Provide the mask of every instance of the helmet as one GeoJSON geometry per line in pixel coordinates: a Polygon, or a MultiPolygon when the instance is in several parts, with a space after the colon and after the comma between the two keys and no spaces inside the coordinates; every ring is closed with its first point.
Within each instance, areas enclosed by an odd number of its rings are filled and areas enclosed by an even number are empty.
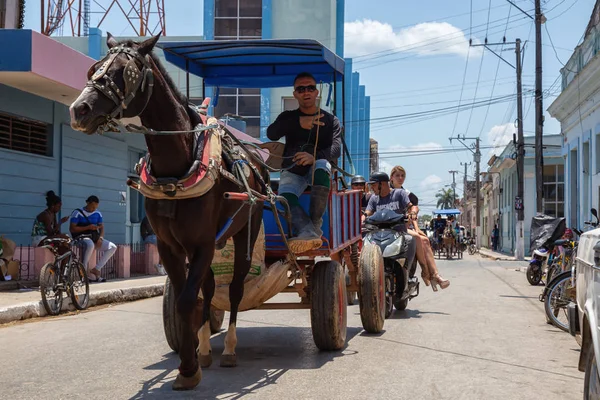
{"type": "Polygon", "coordinates": [[[351,185],[360,184],[365,184],[366,182],[365,178],[363,176],[359,175],[355,175],[351,180],[351,185]]]}
{"type": "Polygon", "coordinates": [[[387,182],[391,181],[387,173],[383,172],[376,172],[370,175],[369,183],[371,184],[376,183],[387,182]]]}

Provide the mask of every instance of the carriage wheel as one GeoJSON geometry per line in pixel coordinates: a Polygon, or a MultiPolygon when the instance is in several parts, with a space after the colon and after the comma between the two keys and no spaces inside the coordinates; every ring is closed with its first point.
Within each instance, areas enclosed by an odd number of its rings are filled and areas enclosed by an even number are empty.
{"type": "Polygon", "coordinates": [[[358,270],[359,300],[360,314],[363,327],[368,333],[380,333],[383,329],[385,318],[386,303],[385,284],[385,274],[383,258],[381,252],[380,247],[369,243],[364,245],[360,258],[358,270]]]}
{"type": "MultiPolygon", "coordinates": [[[[176,302],[173,285],[171,283],[169,277],[166,277],[163,299],[163,325],[167,342],[170,348],[177,353],[180,346],[180,338],[179,334],[180,330],[180,322],[179,317],[176,311],[176,302]]],[[[223,324],[225,312],[211,307],[210,316],[210,324],[211,334],[218,333],[221,329],[223,324]]],[[[202,300],[198,300],[199,309],[201,309],[202,300]]]]}
{"type": "Polygon", "coordinates": [[[322,261],[315,264],[311,276],[311,325],[314,342],[319,349],[324,351],[339,350],[346,344],[347,322],[347,296],[345,275],[342,265],[335,261],[322,261]]]}

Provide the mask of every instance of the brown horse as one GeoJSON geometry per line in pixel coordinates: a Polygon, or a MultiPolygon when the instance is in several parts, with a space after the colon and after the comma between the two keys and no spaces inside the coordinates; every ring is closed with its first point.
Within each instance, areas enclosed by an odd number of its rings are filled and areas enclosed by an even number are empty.
{"type": "MultiPolygon", "coordinates": [[[[251,253],[262,222],[262,205],[253,207],[233,201],[224,201],[224,192],[245,192],[236,184],[224,178],[221,172],[211,189],[200,197],[181,199],[146,199],[145,205],[147,216],[157,236],[158,251],[174,289],[180,326],[179,373],[173,385],[174,390],[193,389],[201,380],[201,366],[207,367],[212,363],[210,343],[210,305],[215,289],[214,276],[210,266],[215,249],[215,240],[219,231],[226,230],[220,237],[219,243],[233,236],[235,253],[233,278],[229,290],[231,316],[220,366],[236,366],[235,348],[237,341],[235,330],[238,308],[243,295],[244,280],[252,263],[247,259],[248,243],[251,253]],[[200,288],[204,299],[202,311],[196,308],[200,288]],[[186,257],[189,264],[186,278],[186,257]]],[[[188,106],[188,101],[178,90],[152,51],[158,39],[158,35],[140,43],[130,41],[118,42],[108,33],[107,41],[109,52],[105,58],[93,66],[88,74],[88,85],[70,107],[72,127],[90,135],[103,128],[109,119],[140,117],[143,127],[157,131],[192,131],[201,121],[199,115],[188,106]]],[[[193,133],[176,134],[145,135],[151,163],[151,172],[156,179],[184,177],[195,163],[193,133]]],[[[264,194],[264,188],[256,176],[249,174],[248,181],[250,188],[264,194]]],[[[268,182],[268,173],[256,164],[263,182],[268,182]]],[[[244,149],[237,149],[247,155],[244,149]]]]}

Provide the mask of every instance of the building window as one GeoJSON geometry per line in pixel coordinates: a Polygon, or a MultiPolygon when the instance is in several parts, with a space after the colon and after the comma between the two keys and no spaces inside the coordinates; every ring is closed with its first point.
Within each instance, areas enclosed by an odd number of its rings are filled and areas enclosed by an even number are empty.
{"type": "Polygon", "coordinates": [[[215,0],[215,30],[214,34],[215,40],[234,39],[238,40],[251,39],[261,39],[262,35],[262,0],[215,0]]]}
{"type": "Polygon", "coordinates": [[[240,89],[224,88],[220,90],[218,103],[215,109],[215,115],[220,118],[229,114],[243,117],[246,124],[246,133],[251,136],[256,138],[260,137],[260,104],[261,100],[260,89],[240,89]]]}
{"type": "MultiPolygon", "coordinates": [[[[262,0],[215,0],[215,29],[214,36],[215,40],[250,40],[262,38],[262,0]]],[[[215,116],[220,117],[230,113],[243,117],[246,123],[246,133],[256,138],[260,137],[260,126],[261,104],[260,89],[248,89],[220,88],[218,104],[215,108],[215,116]]]]}
{"type": "Polygon", "coordinates": [[[564,165],[545,165],[543,168],[543,185],[544,207],[544,213],[556,217],[564,217],[564,165]]]}
{"type": "Polygon", "coordinates": [[[46,123],[0,113],[0,148],[4,148],[34,154],[46,156],[52,156],[51,129],[51,125],[46,123]]]}

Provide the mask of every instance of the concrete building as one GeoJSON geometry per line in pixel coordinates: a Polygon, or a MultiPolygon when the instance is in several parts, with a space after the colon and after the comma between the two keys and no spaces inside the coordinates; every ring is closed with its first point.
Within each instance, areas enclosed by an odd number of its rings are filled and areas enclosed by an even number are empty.
{"type": "MultiPolygon", "coordinates": [[[[342,58],[344,53],[344,12],[345,0],[204,0],[204,36],[206,40],[288,39],[293,38],[316,39],[342,58]]],[[[328,81],[322,85],[320,106],[324,109],[331,112],[334,108],[340,120],[345,119],[345,140],[357,174],[367,176],[369,172],[370,132],[369,122],[370,116],[370,97],[366,95],[365,86],[360,84],[360,74],[352,71],[352,60],[346,57],[345,88],[337,85],[335,98],[333,98],[333,89],[328,81]]],[[[292,81],[290,87],[269,89],[219,89],[219,99],[214,111],[216,116],[231,113],[243,116],[246,122],[246,133],[266,141],[266,129],[282,111],[297,108],[297,103],[293,96],[292,81]]],[[[214,97],[215,88],[207,88],[206,95],[214,97]]],[[[349,165],[344,169],[349,170],[349,165]]]]}
{"type": "Polygon", "coordinates": [[[562,79],[562,92],[550,106],[548,110],[551,116],[557,119],[561,125],[561,133],[562,155],[566,158],[564,171],[566,189],[565,196],[565,207],[568,226],[584,228],[583,222],[591,219],[590,208],[600,209],[600,59],[598,55],[600,51],[600,1],[596,1],[582,44],[575,49],[565,67],[561,69],[562,79]]]}
{"type": "MultiPolygon", "coordinates": [[[[491,244],[490,236],[495,224],[498,224],[500,232],[499,248],[503,253],[514,254],[516,249],[516,223],[517,213],[515,209],[515,203],[518,182],[516,160],[516,150],[514,145],[511,141],[505,148],[500,155],[491,157],[487,173],[489,181],[484,181],[482,193],[484,202],[487,202],[487,211],[481,213],[482,240],[481,245],[486,247],[491,244]]],[[[564,216],[565,211],[564,192],[565,185],[564,176],[565,165],[561,150],[561,135],[544,135],[543,174],[544,196],[543,206],[545,214],[559,217],[564,216]]],[[[529,254],[530,229],[530,222],[536,212],[534,136],[525,136],[525,147],[524,197],[523,201],[524,211],[524,244],[525,254],[529,254]]]]}

